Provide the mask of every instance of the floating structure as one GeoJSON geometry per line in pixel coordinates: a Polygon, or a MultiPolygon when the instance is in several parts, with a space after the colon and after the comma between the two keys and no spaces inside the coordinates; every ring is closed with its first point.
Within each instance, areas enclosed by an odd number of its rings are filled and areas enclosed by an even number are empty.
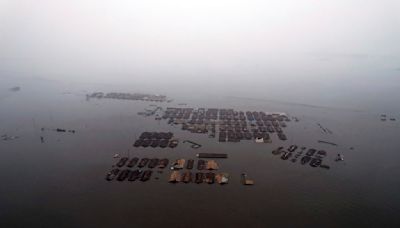
{"type": "Polygon", "coordinates": [[[337,146],[337,144],[332,142],[331,142],[320,140],[317,141],[320,143],[328,144],[333,146],[337,146]]]}
{"type": "Polygon", "coordinates": [[[138,163],[139,159],[140,158],[135,157],[133,158],[129,161],[129,162],[127,166],[128,167],[132,168],[133,167],[138,163]]]}
{"type": "Polygon", "coordinates": [[[292,155],[292,153],[288,152],[282,152],[284,153],[281,157],[282,160],[288,160],[292,155]]]}
{"type": "Polygon", "coordinates": [[[299,147],[296,145],[291,145],[288,149],[289,152],[293,152],[299,147]]]}
{"type": "Polygon", "coordinates": [[[216,153],[198,153],[196,156],[199,158],[228,158],[228,154],[216,153]]]}
{"type": "Polygon", "coordinates": [[[143,172],[142,170],[138,169],[133,171],[132,171],[128,179],[130,181],[135,181],[140,178],[143,172]]]}
{"type": "Polygon", "coordinates": [[[148,169],[149,167],[151,169],[156,167],[159,163],[159,159],[155,158],[151,159],[148,165],[148,169]]]}
{"type": "Polygon", "coordinates": [[[272,151],[272,154],[276,155],[280,155],[283,151],[281,151],[285,148],[283,147],[278,147],[278,148],[272,151]]]}
{"type": "Polygon", "coordinates": [[[194,160],[193,159],[189,159],[187,163],[186,169],[193,169],[194,165],[194,160]]]}
{"type": "Polygon", "coordinates": [[[179,169],[183,169],[185,164],[185,159],[179,159],[175,161],[172,166],[171,169],[175,170],[179,169]]]}
{"type": "Polygon", "coordinates": [[[195,174],[195,183],[199,184],[202,183],[203,183],[204,178],[204,174],[199,172],[195,174]]]}
{"type": "Polygon", "coordinates": [[[120,167],[124,166],[129,159],[128,157],[122,157],[118,162],[116,165],[116,166],[120,167]]]}
{"type": "Polygon", "coordinates": [[[295,152],[299,147],[296,145],[292,145],[288,147],[288,151],[285,151],[283,147],[279,147],[271,152],[273,153],[271,154],[278,155],[282,154],[281,157],[282,160],[288,160],[290,159],[288,158],[293,158],[289,160],[295,164],[299,159],[302,165],[308,164],[312,167],[320,167],[326,169],[330,169],[329,165],[323,164],[322,163],[324,158],[328,156],[328,153],[324,150],[317,150],[313,148],[309,148],[305,154],[306,155],[303,155],[304,151],[308,148],[304,147],[301,147],[299,151],[295,153],[295,152]]]}
{"type": "Polygon", "coordinates": [[[179,124],[182,126],[182,130],[186,130],[192,133],[209,134],[209,138],[214,138],[218,132],[218,142],[239,142],[242,140],[249,140],[254,139],[258,142],[263,142],[267,143],[272,142],[270,134],[276,133],[281,140],[288,140],[282,129],[287,126],[285,122],[289,122],[290,120],[285,113],[272,113],[244,111],[236,111],[232,109],[200,108],[196,109],[192,108],[178,108],[168,107],[164,113],[162,119],[168,120],[168,124],[175,125],[179,124]]]}
{"type": "Polygon", "coordinates": [[[148,164],[149,160],[148,158],[142,158],[139,163],[138,166],[139,168],[143,168],[144,167],[148,164]]]}
{"type": "Polygon", "coordinates": [[[182,177],[182,182],[186,183],[190,183],[192,180],[192,173],[189,171],[188,171],[184,173],[182,177]]]}
{"type": "Polygon", "coordinates": [[[150,180],[151,176],[153,172],[154,171],[149,170],[145,170],[147,171],[144,171],[140,179],[140,181],[144,182],[150,180]]]}
{"type": "Polygon", "coordinates": [[[209,184],[213,184],[215,181],[215,174],[211,172],[207,173],[205,173],[205,182],[209,184]]]}
{"type": "Polygon", "coordinates": [[[241,177],[242,181],[241,179],[243,185],[254,185],[254,180],[249,179],[246,173],[243,173],[242,172],[241,177]]]}
{"type": "Polygon", "coordinates": [[[313,158],[310,163],[310,166],[315,167],[317,167],[321,165],[322,161],[322,159],[318,158],[313,158]]]}
{"type": "Polygon", "coordinates": [[[106,94],[102,92],[94,92],[90,94],[85,95],[87,99],[94,98],[100,99],[104,98],[108,99],[129,100],[149,101],[152,102],[166,102],[168,98],[164,95],[151,94],[131,93],[111,92],[106,94]]]}
{"type": "Polygon", "coordinates": [[[41,131],[48,131],[46,130],[54,131],[63,133],[67,133],[66,132],[75,134],[76,132],[76,130],[70,130],[62,128],[51,129],[47,129],[43,127],[42,126],[41,131]]]}
{"type": "Polygon", "coordinates": [[[168,166],[169,162],[169,160],[165,158],[164,159],[160,159],[158,163],[158,167],[159,169],[163,169],[168,166]]]}
{"type": "Polygon", "coordinates": [[[124,181],[127,177],[128,179],[129,173],[130,175],[130,170],[128,169],[124,169],[126,170],[121,171],[118,176],[117,179],[119,181],[124,181]]]}
{"type": "Polygon", "coordinates": [[[168,145],[170,148],[174,148],[179,144],[179,140],[175,139],[173,139],[173,133],[171,132],[144,132],[138,137],[140,138],[136,140],[133,145],[135,147],[143,147],[145,148],[150,146],[154,148],[157,147],[166,148],[168,145]]]}
{"type": "Polygon", "coordinates": [[[192,144],[191,147],[191,148],[196,149],[200,148],[201,146],[201,145],[192,141],[188,140],[184,140],[183,143],[188,143],[192,144]]]}
{"type": "Polygon", "coordinates": [[[120,170],[121,169],[119,169],[115,168],[117,169],[112,169],[111,171],[107,173],[106,178],[106,180],[110,181],[112,180],[119,174],[120,170]]]}
{"type": "Polygon", "coordinates": [[[19,138],[19,136],[12,136],[5,134],[1,136],[1,139],[5,141],[14,140],[19,138]]]}
{"type": "Polygon", "coordinates": [[[341,154],[337,154],[337,156],[335,160],[336,161],[344,161],[344,156],[341,154]]]}
{"type": "Polygon", "coordinates": [[[200,170],[204,170],[206,167],[206,161],[204,160],[198,160],[197,169],[200,170]]]}
{"type": "Polygon", "coordinates": [[[210,160],[206,162],[206,169],[209,170],[215,170],[219,169],[218,165],[214,160],[210,160]]]}
{"type": "Polygon", "coordinates": [[[229,180],[229,174],[227,173],[220,173],[216,175],[215,178],[216,182],[222,185],[225,184],[227,184],[229,180]]]}
{"type": "Polygon", "coordinates": [[[177,183],[181,181],[181,176],[179,172],[177,171],[173,171],[170,176],[169,178],[169,182],[173,183],[177,183]]]}

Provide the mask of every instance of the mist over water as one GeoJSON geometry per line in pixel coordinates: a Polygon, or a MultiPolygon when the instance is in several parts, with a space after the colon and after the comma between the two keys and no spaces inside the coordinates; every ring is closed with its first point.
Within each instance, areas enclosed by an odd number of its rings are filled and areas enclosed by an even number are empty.
{"type": "Polygon", "coordinates": [[[400,3],[394,0],[378,1],[295,1],[291,0],[275,1],[203,1],[199,2],[175,0],[171,1],[120,1],[116,3],[86,0],[82,1],[1,1],[0,72],[2,76],[15,77],[38,77],[47,79],[80,82],[138,86],[164,92],[168,90],[198,93],[213,93],[277,99],[320,105],[334,103],[348,107],[360,104],[362,108],[390,108],[390,105],[381,105],[398,99],[400,47],[397,43],[400,38],[400,3]],[[364,107],[373,102],[374,107],[364,107]]]}

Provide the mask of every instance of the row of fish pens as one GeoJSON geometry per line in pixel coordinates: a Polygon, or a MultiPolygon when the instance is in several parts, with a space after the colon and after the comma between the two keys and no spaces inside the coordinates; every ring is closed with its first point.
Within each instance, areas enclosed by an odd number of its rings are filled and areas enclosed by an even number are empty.
{"type": "Polygon", "coordinates": [[[184,183],[189,183],[193,182],[198,184],[205,183],[211,184],[218,183],[222,185],[228,183],[229,179],[229,174],[227,173],[215,173],[211,172],[205,173],[199,172],[193,173],[189,171],[188,171],[181,173],[178,171],[173,171],[170,176],[169,178],[169,182],[172,183],[177,183],[181,182],[184,183]]]}

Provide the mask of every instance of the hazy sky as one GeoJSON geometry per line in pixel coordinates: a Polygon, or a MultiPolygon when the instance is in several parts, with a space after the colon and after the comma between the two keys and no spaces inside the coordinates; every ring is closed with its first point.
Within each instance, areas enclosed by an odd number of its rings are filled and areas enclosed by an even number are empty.
{"type": "Polygon", "coordinates": [[[366,74],[400,74],[400,0],[269,0],[256,1],[212,0],[193,1],[185,0],[107,1],[95,0],[0,0],[0,74],[9,74],[21,76],[37,76],[54,79],[109,82],[117,80],[136,81],[199,80],[204,77],[214,81],[237,80],[275,78],[317,78],[332,75],[339,77],[358,76],[366,74]]]}

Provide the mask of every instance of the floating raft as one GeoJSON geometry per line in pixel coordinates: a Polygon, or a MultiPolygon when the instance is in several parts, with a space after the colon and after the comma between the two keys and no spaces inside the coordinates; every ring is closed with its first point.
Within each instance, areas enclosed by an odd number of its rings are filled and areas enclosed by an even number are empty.
{"type": "Polygon", "coordinates": [[[199,158],[228,158],[228,155],[226,154],[210,153],[198,153],[197,156],[199,158]]]}

